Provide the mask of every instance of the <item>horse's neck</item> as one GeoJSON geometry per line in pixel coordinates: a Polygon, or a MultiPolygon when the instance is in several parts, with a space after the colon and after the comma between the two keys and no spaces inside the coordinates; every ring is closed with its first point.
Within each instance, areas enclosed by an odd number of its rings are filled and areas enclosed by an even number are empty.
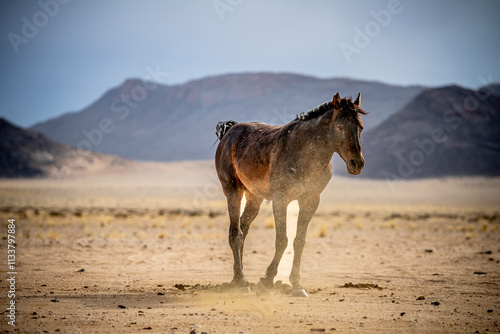
{"type": "Polygon", "coordinates": [[[336,145],[334,139],[332,119],[332,112],[328,112],[323,115],[315,119],[307,121],[307,125],[304,127],[304,131],[307,132],[307,138],[315,148],[315,153],[320,155],[322,160],[326,163],[330,161],[336,149],[336,145]]]}

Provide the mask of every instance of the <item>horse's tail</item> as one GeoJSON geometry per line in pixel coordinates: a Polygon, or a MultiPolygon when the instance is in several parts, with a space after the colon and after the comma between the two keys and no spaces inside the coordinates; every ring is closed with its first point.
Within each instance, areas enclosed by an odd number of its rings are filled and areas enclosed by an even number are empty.
{"type": "Polygon", "coordinates": [[[229,121],[226,121],[222,122],[220,120],[217,124],[216,128],[216,132],[215,133],[220,141],[227,132],[233,125],[237,124],[237,122],[230,120],[229,121]]]}

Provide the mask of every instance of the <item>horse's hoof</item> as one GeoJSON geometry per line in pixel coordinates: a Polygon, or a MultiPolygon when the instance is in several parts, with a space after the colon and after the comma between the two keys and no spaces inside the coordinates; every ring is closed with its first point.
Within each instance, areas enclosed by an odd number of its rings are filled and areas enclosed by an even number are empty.
{"type": "Polygon", "coordinates": [[[238,291],[243,294],[249,294],[251,293],[251,289],[250,286],[242,286],[238,288],[238,291]]]}
{"type": "Polygon", "coordinates": [[[257,284],[257,289],[256,294],[257,292],[257,296],[264,294],[269,294],[271,291],[262,281],[261,279],[257,284]]]}
{"type": "Polygon", "coordinates": [[[258,283],[258,286],[263,288],[267,290],[273,289],[274,288],[274,284],[271,280],[270,282],[265,280],[266,279],[261,278],[258,283]]]}
{"type": "Polygon", "coordinates": [[[308,295],[305,290],[306,289],[296,289],[298,290],[293,290],[292,292],[292,296],[295,297],[308,297],[308,295]]]}
{"type": "Polygon", "coordinates": [[[229,281],[229,286],[233,287],[234,288],[245,287],[249,286],[249,282],[245,279],[238,278],[238,279],[233,278],[233,279],[230,283],[229,281]]]}

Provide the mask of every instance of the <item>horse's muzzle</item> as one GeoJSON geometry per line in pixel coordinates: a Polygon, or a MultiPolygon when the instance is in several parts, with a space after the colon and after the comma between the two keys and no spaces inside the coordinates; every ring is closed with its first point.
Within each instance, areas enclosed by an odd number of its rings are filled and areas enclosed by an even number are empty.
{"type": "Polygon", "coordinates": [[[349,160],[347,164],[347,170],[349,174],[356,175],[360,174],[364,166],[364,164],[365,162],[363,157],[361,155],[360,157],[354,158],[349,160]]]}

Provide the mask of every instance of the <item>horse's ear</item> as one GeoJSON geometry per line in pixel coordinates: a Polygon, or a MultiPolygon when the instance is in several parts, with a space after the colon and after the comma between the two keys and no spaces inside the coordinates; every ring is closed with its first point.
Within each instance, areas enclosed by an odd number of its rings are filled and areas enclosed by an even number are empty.
{"type": "Polygon", "coordinates": [[[354,103],[356,105],[359,107],[361,106],[361,102],[360,101],[361,97],[360,93],[359,93],[357,98],[354,103]]]}
{"type": "Polygon", "coordinates": [[[334,107],[335,109],[340,108],[341,98],[338,92],[334,95],[333,99],[334,107]]]}

